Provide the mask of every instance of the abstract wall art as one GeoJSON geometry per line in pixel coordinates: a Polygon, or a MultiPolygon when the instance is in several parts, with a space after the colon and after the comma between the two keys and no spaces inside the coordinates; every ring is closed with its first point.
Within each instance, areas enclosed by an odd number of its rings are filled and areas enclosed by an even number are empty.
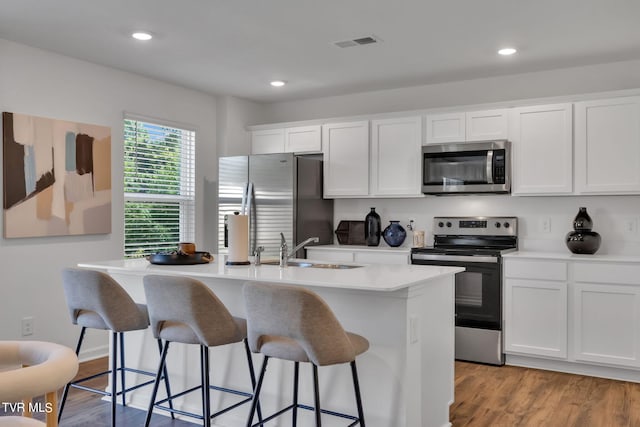
{"type": "Polygon", "coordinates": [[[3,174],[4,238],[11,238],[111,233],[111,132],[109,127],[65,121],[8,112],[2,113],[3,144],[3,174]]]}

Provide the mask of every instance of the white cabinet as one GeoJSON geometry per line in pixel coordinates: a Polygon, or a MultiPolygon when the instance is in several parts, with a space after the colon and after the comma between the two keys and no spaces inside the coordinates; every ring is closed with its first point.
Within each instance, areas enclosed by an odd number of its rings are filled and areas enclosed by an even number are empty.
{"type": "Polygon", "coordinates": [[[314,125],[312,126],[304,126],[256,130],[251,131],[251,154],[258,154],[283,153],[285,152],[306,153],[308,152],[319,153],[322,151],[321,140],[321,125],[314,125]]]}
{"type": "Polygon", "coordinates": [[[326,247],[322,248],[318,247],[306,247],[307,258],[313,260],[339,263],[340,262],[362,264],[386,264],[405,265],[410,263],[409,256],[410,252],[408,248],[406,250],[390,249],[374,249],[352,248],[344,247],[336,248],[326,247]]]}
{"type": "Polygon", "coordinates": [[[466,141],[481,141],[490,140],[507,139],[508,135],[508,119],[507,110],[503,109],[498,109],[494,110],[490,110],[470,112],[466,113],[465,117],[466,125],[466,141]]]}
{"type": "Polygon", "coordinates": [[[284,129],[270,129],[266,130],[256,130],[251,132],[251,154],[260,154],[283,153],[285,146],[284,129]]]}
{"type": "Polygon", "coordinates": [[[369,192],[369,121],[364,121],[328,124],[322,125],[322,135],[324,158],[324,197],[339,197],[368,196],[369,192]]]}
{"type": "Polygon", "coordinates": [[[573,358],[578,361],[591,362],[618,365],[629,367],[640,367],[640,289],[636,286],[625,286],[608,284],[588,283],[575,283],[573,289],[574,308],[573,313],[574,335],[573,358]]]}
{"type": "Polygon", "coordinates": [[[303,153],[308,152],[322,152],[321,137],[321,125],[315,125],[313,126],[303,126],[286,128],[284,134],[285,140],[284,151],[287,152],[303,153]]]}
{"type": "Polygon", "coordinates": [[[580,102],[575,104],[575,150],[576,170],[575,179],[577,194],[640,194],[640,97],[621,97],[621,98],[580,102]]]}
{"type": "Polygon", "coordinates": [[[567,264],[562,262],[531,260],[506,260],[504,265],[505,277],[505,302],[504,306],[505,324],[505,353],[525,354],[563,359],[567,358],[567,264]]]}
{"type": "Polygon", "coordinates": [[[507,139],[508,135],[508,118],[506,109],[498,109],[494,110],[487,110],[462,113],[432,114],[426,116],[426,144],[452,142],[477,141],[501,139],[507,139]]]}
{"type": "Polygon", "coordinates": [[[563,104],[521,107],[515,108],[510,111],[509,124],[509,138],[512,142],[513,185],[512,194],[517,195],[538,195],[571,194],[573,190],[572,109],[572,103],[563,104]]]}
{"type": "Polygon", "coordinates": [[[426,143],[429,144],[433,143],[456,142],[465,141],[465,136],[466,132],[465,125],[465,113],[453,113],[449,114],[435,114],[426,116],[426,143]]]}
{"type": "Polygon", "coordinates": [[[640,266],[636,263],[606,263],[598,264],[582,262],[574,264],[573,307],[573,325],[574,329],[573,358],[578,361],[592,362],[633,367],[640,367],[640,266]]]}
{"type": "Polygon", "coordinates": [[[372,128],[371,149],[371,196],[412,196],[421,195],[421,136],[422,124],[421,117],[408,117],[379,120],[374,120],[370,123],[372,128]]]}

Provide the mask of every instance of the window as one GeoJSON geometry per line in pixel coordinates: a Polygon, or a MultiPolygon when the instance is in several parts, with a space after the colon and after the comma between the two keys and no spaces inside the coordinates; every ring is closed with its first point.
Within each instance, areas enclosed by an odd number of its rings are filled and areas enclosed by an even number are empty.
{"type": "Polygon", "coordinates": [[[125,233],[124,254],[126,258],[140,257],[155,253],[176,250],[179,241],[193,241],[195,224],[195,131],[127,115],[124,121],[124,185],[125,213],[124,217],[125,233]]]}

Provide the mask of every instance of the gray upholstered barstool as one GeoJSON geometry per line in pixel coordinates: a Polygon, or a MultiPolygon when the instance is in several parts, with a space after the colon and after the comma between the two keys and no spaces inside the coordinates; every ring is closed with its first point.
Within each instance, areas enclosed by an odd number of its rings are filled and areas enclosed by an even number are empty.
{"type": "Polygon", "coordinates": [[[291,409],[293,413],[293,425],[296,425],[298,408],[314,410],[317,427],[321,427],[321,412],[353,420],[349,427],[358,424],[365,426],[363,411],[355,358],[369,348],[369,343],[364,337],[344,330],[328,305],[319,295],[303,287],[263,283],[247,282],[243,289],[246,306],[249,347],[254,352],[260,352],[265,356],[255,391],[247,426],[252,426],[253,417],[269,358],[277,358],[295,362],[294,371],[293,404],[261,420],[255,425],[259,425],[272,419],[291,409]],[[321,409],[320,404],[318,378],[318,366],[334,365],[350,362],[353,380],[358,417],[321,409]],[[298,404],[298,374],[300,362],[311,362],[313,369],[315,407],[298,404]]]}
{"type": "MultiPolygon", "coordinates": [[[[73,323],[82,326],[76,349],[76,355],[79,353],[84,337],[87,328],[91,328],[112,331],[111,369],[67,384],[64,389],[57,419],[61,418],[70,386],[106,396],[111,396],[111,424],[115,427],[116,407],[116,395],[122,395],[122,405],[126,405],[126,393],[154,382],[150,380],[127,388],[125,382],[125,371],[154,377],[155,373],[129,368],[125,366],[124,337],[124,332],[146,329],[149,325],[149,318],[146,305],[136,304],[126,291],[109,275],[99,271],[84,269],[67,268],[63,270],[62,276],[65,296],[73,323]],[[111,391],[107,392],[82,385],[81,383],[105,374],[111,374],[111,391]],[[121,392],[117,392],[117,372],[120,372],[121,392]],[[118,368],[118,337],[120,342],[120,365],[118,368]]],[[[170,389],[166,373],[164,377],[167,394],[170,395],[170,389]]],[[[162,344],[158,339],[158,349],[162,354],[162,344]]]]}
{"type": "MultiPolygon", "coordinates": [[[[163,350],[145,425],[149,425],[154,407],[203,420],[205,426],[210,426],[211,419],[252,400],[252,393],[211,385],[209,375],[209,347],[243,342],[248,363],[251,388],[255,387],[255,377],[251,355],[246,338],[246,320],[231,315],[225,306],[211,290],[200,281],[187,277],[148,275],[144,277],[144,287],[153,333],[156,338],[164,340],[163,350]],[[155,401],[161,373],[165,368],[167,352],[172,342],[200,345],[201,375],[201,384],[169,397],[176,398],[197,390],[202,391],[202,415],[167,408],[161,405],[168,400],[155,401]],[[236,394],[246,398],[211,415],[210,398],[210,389],[236,394]]],[[[257,415],[261,418],[259,407],[257,415]]]]}
{"type": "Polygon", "coordinates": [[[23,417],[4,416],[0,417],[0,426],[14,427],[19,426],[53,427],[57,425],[57,391],[76,375],[78,368],[78,359],[71,349],[61,345],[48,342],[34,341],[0,341],[0,401],[6,404],[23,401],[23,417]],[[46,424],[31,418],[31,407],[28,403],[32,397],[45,395],[45,406],[40,408],[46,412],[46,424]]]}

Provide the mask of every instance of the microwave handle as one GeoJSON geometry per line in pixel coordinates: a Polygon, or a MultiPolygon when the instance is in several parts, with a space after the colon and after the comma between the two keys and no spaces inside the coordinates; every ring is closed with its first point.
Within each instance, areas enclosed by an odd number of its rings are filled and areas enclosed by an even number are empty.
{"type": "Polygon", "coordinates": [[[492,150],[488,150],[487,152],[486,165],[486,169],[487,183],[492,185],[494,181],[493,176],[493,159],[494,151],[492,150]]]}

